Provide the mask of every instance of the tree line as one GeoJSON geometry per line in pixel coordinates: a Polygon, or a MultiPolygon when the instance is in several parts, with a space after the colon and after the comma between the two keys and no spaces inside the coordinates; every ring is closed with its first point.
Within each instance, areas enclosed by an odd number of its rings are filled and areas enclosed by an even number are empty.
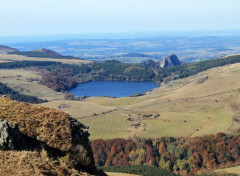
{"type": "Polygon", "coordinates": [[[0,69],[23,68],[23,67],[34,66],[42,67],[42,78],[41,83],[52,89],[56,91],[65,91],[75,87],[78,83],[82,83],[90,81],[102,81],[106,80],[129,81],[153,81],[159,83],[176,79],[179,79],[194,75],[200,72],[213,68],[236,63],[240,63],[240,56],[229,56],[229,57],[203,61],[199,62],[180,65],[167,68],[158,68],[156,62],[152,61],[148,61],[140,64],[136,64],[122,63],[115,60],[111,60],[100,63],[96,63],[77,65],[63,64],[59,62],[47,61],[19,61],[3,63],[0,63],[0,69]]]}
{"type": "Polygon", "coordinates": [[[47,58],[62,59],[81,59],[83,58],[79,58],[71,56],[65,56],[58,54],[50,54],[38,52],[31,51],[28,51],[24,52],[11,52],[8,54],[21,55],[28,57],[32,57],[47,58]]]}
{"type": "Polygon", "coordinates": [[[227,135],[223,133],[219,133],[215,135],[208,135],[200,137],[189,138],[185,137],[176,138],[172,137],[163,137],[155,139],[116,139],[104,140],[100,139],[91,141],[91,144],[94,155],[95,162],[100,166],[117,166],[140,165],[144,165],[155,166],[172,172],[176,174],[187,175],[192,175],[206,173],[214,169],[223,168],[238,165],[240,164],[240,136],[227,135]]]}
{"type": "Polygon", "coordinates": [[[240,56],[229,56],[229,57],[203,61],[195,63],[185,64],[178,66],[171,67],[162,69],[155,66],[157,65],[154,61],[150,61],[139,64],[134,64],[122,63],[115,60],[111,60],[100,63],[85,64],[79,65],[71,65],[67,64],[55,65],[49,65],[45,67],[47,71],[45,76],[43,78],[42,83],[55,90],[60,91],[64,91],[69,89],[73,87],[78,83],[82,83],[90,81],[96,81],[113,80],[122,81],[126,80],[131,81],[153,81],[159,83],[176,79],[179,79],[194,75],[200,72],[213,68],[236,63],[240,63],[240,56]],[[61,84],[65,82],[65,86],[61,84]],[[67,70],[66,75],[64,72],[67,70]]]}
{"type": "Polygon", "coordinates": [[[47,102],[47,100],[43,100],[38,98],[34,96],[31,96],[18,93],[20,92],[15,91],[4,84],[0,82],[0,95],[2,96],[6,96],[12,99],[12,100],[16,100],[16,101],[32,103],[37,104],[47,102]]]}
{"type": "Polygon", "coordinates": [[[41,66],[56,65],[60,65],[63,63],[51,61],[13,61],[15,62],[10,62],[0,63],[0,69],[8,69],[21,68],[33,66],[41,66]]]}

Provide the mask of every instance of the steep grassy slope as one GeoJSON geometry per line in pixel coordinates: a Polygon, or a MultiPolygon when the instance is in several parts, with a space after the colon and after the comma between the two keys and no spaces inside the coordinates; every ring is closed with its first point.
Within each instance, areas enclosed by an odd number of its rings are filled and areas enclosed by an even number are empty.
{"type": "MultiPolygon", "coordinates": [[[[63,112],[53,109],[25,103],[21,103],[4,98],[0,98],[0,118],[18,126],[19,130],[23,137],[23,140],[16,142],[17,146],[12,149],[4,147],[5,150],[2,150],[3,146],[0,146],[0,159],[1,167],[0,165],[1,174],[8,175],[77,175],[82,175],[82,171],[97,175],[106,175],[102,172],[100,172],[96,169],[94,161],[91,147],[88,140],[89,134],[85,129],[85,126],[77,121],[69,115],[63,112]]],[[[1,131],[1,142],[4,136],[3,131],[1,131]]],[[[15,133],[10,133],[6,136],[15,135],[15,133]]],[[[6,142],[10,141],[8,138],[6,142]]]]}

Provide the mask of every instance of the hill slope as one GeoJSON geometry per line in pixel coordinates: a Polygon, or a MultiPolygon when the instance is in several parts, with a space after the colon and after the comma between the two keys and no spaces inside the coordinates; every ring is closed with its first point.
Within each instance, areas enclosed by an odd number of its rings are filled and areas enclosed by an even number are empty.
{"type": "Polygon", "coordinates": [[[14,48],[8,47],[9,46],[0,45],[0,54],[7,54],[11,52],[17,52],[15,53],[19,52],[20,52],[20,51],[14,48]]]}
{"type": "Polygon", "coordinates": [[[46,54],[46,55],[55,56],[59,56],[61,55],[51,50],[43,48],[35,50],[32,50],[32,52],[46,54]]]}
{"type": "MultiPolygon", "coordinates": [[[[4,98],[0,98],[0,118],[3,119],[9,123],[9,130],[1,130],[1,141],[7,141],[4,143],[0,142],[0,148],[5,149],[0,151],[1,155],[0,160],[1,164],[0,169],[2,174],[4,173],[8,175],[19,175],[20,172],[23,175],[82,175],[82,171],[84,171],[96,175],[106,175],[100,172],[96,169],[91,149],[88,138],[89,134],[85,129],[84,125],[78,122],[69,115],[57,110],[32,105],[25,103],[20,103],[4,98]],[[10,127],[18,131],[18,129],[15,125],[19,126],[20,136],[22,136],[23,140],[15,136],[17,132],[11,133],[9,131],[10,127]],[[24,148],[24,142],[31,144],[24,148]]],[[[2,129],[7,125],[0,125],[2,129]]]]}
{"type": "MultiPolygon", "coordinates": [[[[15,51],[7,53],[8,54],[12,54],[21,55],[29,57],[34,57],[47,58],[64,59],[79,59],[81,58],[77,58],[72,56],[64,56],[53,51],[48,49],[43,48],[39,49],[30,51],[20,52],[15,52],[15,51]]],[[[81,60],[83,60],[82,58],[81,60]]]]}

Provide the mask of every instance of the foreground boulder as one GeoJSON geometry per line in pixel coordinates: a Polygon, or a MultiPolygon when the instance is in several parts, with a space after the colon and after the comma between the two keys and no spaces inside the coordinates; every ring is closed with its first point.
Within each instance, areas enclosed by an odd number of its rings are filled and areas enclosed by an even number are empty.
{"type": "Polygon", "coordinates": [[[21,145],[22,146],[26,144],[25,143],[22,133],[19,130],[17,126],[18,125],[13,125],[8,122],[5,120],[0,119],[0,148],[3,149],[19,149],[21,145]]]}
{"type": "Polygon", "coordinates": [[[96,168],[91,147],[89,143],[89,134],[86,130],[85,126],[67,114],[57,110],[29,104],[12,101],[6,98],[0,98],[0,167],[1,173],[7,173],[3,175],[22,175],[40,175],[81,175],[85,172],[95,175],[105,175],[102,171],[98,171],[96,168]]]}

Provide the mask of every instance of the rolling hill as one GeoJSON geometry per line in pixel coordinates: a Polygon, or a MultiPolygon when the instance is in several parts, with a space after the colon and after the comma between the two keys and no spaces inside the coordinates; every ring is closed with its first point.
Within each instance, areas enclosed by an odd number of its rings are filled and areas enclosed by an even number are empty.
{"type": "Polygon", "coordinates": [[[20,51],[14,48],[8,47],[9,46],[0,45],[0,54],[7,54],[11,52],[16,52],[16,53],[20,52],[20,51]]]}
{"type": "Polygon", "coordinates": [[[48,58],[65,59],[77,59],[84,60],[81,58],[79,58],[71,56],[64,56],[53,51],[48,49],[42,48],[40,49],[38,49],[30,51],[20,52],[21,51],[14,52],[16,51],[9,52],[6,54],[11,54],[22,55],[28,57],[33,57],[48,58]]]}

